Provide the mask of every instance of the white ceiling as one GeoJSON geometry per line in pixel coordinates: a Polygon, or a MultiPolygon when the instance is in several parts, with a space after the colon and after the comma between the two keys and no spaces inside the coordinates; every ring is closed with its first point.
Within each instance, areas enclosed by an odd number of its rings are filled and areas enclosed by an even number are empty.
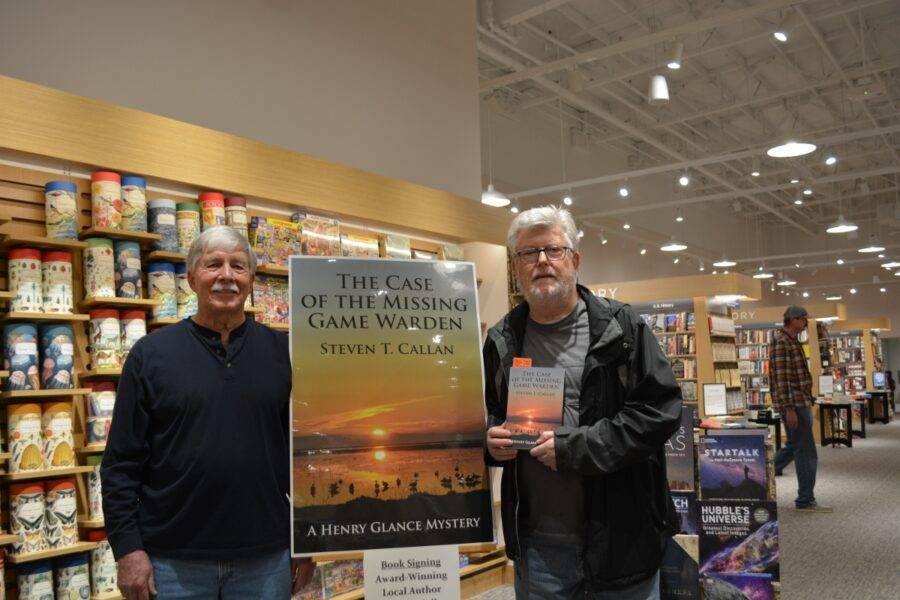
{"type": "Polygon", "coordinates": [[[654,244],[676,234],[690,246],[678,270],[727,254],[740,262],[736,269],[750,271],[763,264],[798,280],[805,289],[821,294],[862,281],[873,286],[872,276],[900,283],[878,266],[883,260],[855,252],[874,232],[888,248],[887,256],[900,256],[900,157],[900,98],[897,76],[900,71],[900,2],[888,0],[645,0],[479,0],[478,52],[483,118],[489,131],[482,137],[487,175],[522,208],[561,199],[568,191],[577,199],[571,210],[588,233],[602,230],[635,246],[654,244]],[[789,138],[816,142],[818,151],[798,159],[771,159],[764,150],[789,138]],[[671,100],[661,108],[647,104],[649,78],[656,73],[667,77],[671,100]],[[828,235],[823,230],[841,213],[861,226],[855,237],[828,235]],[[543,159],[512,161],[524,139],[544,145],[543,159]],[[682,69],[667,69],[668,56],[675,43],[684,44],[682,69]],[[674,215],[681,210],[694,227],[674,226],[674,215]],[[615,191],[625,181],[635,192],[625,201],[615,191]],[[780,26],[787,27],[788,40],[782,44],[771,35],[780,26]],[[692,180],[685,189],[674,182],[685,171],[692,180]],[[750,177],[754,159],[760,162],[760,177],[750,177]],[[839,158],[833,167],[823,163],[828,154],[839,158]],[[842,268],[833,264],[839,255],[846,260],[842,268]],[[801,184],[790,184],[792,173],[801,178],[801,184]],[[625,221],[635,224],[628,232],[621,229],[625,221]]]}

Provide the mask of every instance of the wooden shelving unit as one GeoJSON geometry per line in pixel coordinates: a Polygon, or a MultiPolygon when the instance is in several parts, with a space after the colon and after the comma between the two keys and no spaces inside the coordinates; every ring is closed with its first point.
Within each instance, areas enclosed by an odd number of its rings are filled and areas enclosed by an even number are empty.
{"type": "Polygon", "coordinates": [[[103,595],[91,595],[89,600],[124,600],[123,596],[117,592],[103,595]]]}
{"type": "Polygon", "coordinates": [[[99,379],[103,378],[116,377],[120,376],[122,372],[122,368],[103,368],[101,369],[88,369],[80,374],[80,380],[86,380],[99,379]]]}
{"type": "Polygon", "coordinates": [[[105,450],[106,446],[105,442],[101,444],[89,444],[75,449],[75,452],[79,454],[102,454],[105,450]]]}
{"type": "Polygon", "coordinates": [[[0,474],[0,478],[6,481],[29,481],[55,478],[92,472],[95,467],[89,466],[76,466],[63,468],[9,473],[4,473],[0,474]]]}
{"type": "Polygon", "coordinates": [[[41,236],[17,233],[8,233],[4,234],[0,234],[0,251],[7,251],[10,247],[23,246],[42,249],[57,250],[79,251],[84,249],[88,246],[86,242],[75,240],[66,240],[49,238],[41,236]]]}
{"type": "Polygon", "coordinates": [[[287,277],[289,273],[288,267],[276,265],[270,265],[258,265],[256,272],[258,274],[281,276],[287,277]]]}
{"type": "Polygon", "coordinates": [[[17,312],[8,312],[0,315],[0,322],[5,322],[20,321],[31,322],[35,321],[40,322],[81,322],[88,321],[90,317],[86,314],[72,313],[55,313],[33,312],[17,312]]]}
{"type": "Polygon", "coordinates": [[[83,240],[92,237],[98,237],[137,242],[143,247],[149,247],[152,243],[161,239],[160,234],[111,228],[99,227],[90,227],[80,231],[78,234],[79,239],[83,240]]]}
{"type": "Polygon", "coordinates": [[[94,519],[84,518],[80,516],[78,518],[78,525],[86,529],[102,529],[106,526],[104,520],[100,519],[94,519]]]}
{"type": "Polygon", "coordinates": [[[262,322],[261,324],[265,325],[269,327],[274,330],[279,331],[289,332],[290,328],[290,324],[272,323],[268,323],[262,322]]]}
{"type": "Polygon", "coordinates": [[[8,402],[21,401],[19,402],[38,400],[49,398],[56,398],[86,395],[92,391],[88,388],[73,388],[69,389],[55,389],[33,390],[19,390],[5,391],[0,394],[0,398],[8,402]]]}
{"type": "Polygon", "coordinates": [[[81,310],[88,310],[96,308],[104,308],[106,307],[124,309],[152,309],[160,304],[160,300],[156,299],[136,299],[112,297],[89,297],[79,303],[81,310]]]}
{"type": "Polygon", "coordinates": [[[157,327],[176,324],[183,319],[176,317],[166,317],[164,318],[158,318],[150,319],[147,323],[147,327],[157,327]]]}
{"type": "Polygon", "coordinates": [[[79,541],[78,543],[62,548],[58,548],[37,552],[19,554],[7,553],[6,558],[7,562],[14,564],[22,564],[58,557],[89,552],[95,549],[99,544],[92,542],[79,541]]]}
{"type": "Polygon", "coordinates": [[[17,542],[21,539],[19,535],[8,533],[0,533],[0,546],[7,545],[17,542]]]}
{"type": "Polygon", "coordinates": [[[151,262],[156,261],[175,262],[182,263],[186,262],[187,255],[181,253],[155,250],[150,252],[146,255],[146,259],[151,262]]]}
{"type": "Polygon", "coordinates": [[[8,301],[14,298],[16,296],[15,295],[12,291],[8,290],[0,290],[0,301],[8,301]]]}

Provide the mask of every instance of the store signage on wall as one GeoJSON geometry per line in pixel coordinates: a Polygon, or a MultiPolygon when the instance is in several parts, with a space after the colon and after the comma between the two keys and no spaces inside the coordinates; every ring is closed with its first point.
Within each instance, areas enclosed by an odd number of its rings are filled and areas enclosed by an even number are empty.
{"type": "Polygon", "coordinates": [[[595,295],[601,297],[615,299],[618,288],[596,288],[594,291],[595,295]]]}
{"type": "Polygon", "coordinates": [[[295,554],[489,542],[493,539],[491,489],[484,458],[484,417],[481,343],[474,268],[471,263],[415,260],[291,257],[290,267],[292,392],[292,464],[293,550],[295,554]]]}
{"type": "Polygon", "coordinates": [[[363,563],[365,582],[364,587],[366,595],[373,598],[380,598],[446,600],[458,600],[460,596],[459,555],[457,546],[437,546],[368,551],[364,553],[363,563]]]}

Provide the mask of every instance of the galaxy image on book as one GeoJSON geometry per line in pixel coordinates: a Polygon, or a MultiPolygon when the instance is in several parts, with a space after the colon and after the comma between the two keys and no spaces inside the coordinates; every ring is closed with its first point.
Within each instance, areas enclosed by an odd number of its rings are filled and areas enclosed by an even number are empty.
{"type": "Polygon", "coordinates": [[[710,433],[701,439],[699,458],[699,478],[702,498],[706,500],[723,499],[766,500],[767,496],[765,454],[765,443],[762,435],[731,435],[710,433]]]}
{"type": "Polygon", "coordinates": [[[779,554],[777,508],[775,502],[735,501],[700,501],[698,519],[699,533],[700,569],[701,576],[710,573],[769,573],[776,582],[779,577],[779,554]]]}
{"type": "Polygon", "coordinates": [[[705,600],[774,600],[774,594],[771,576],[767,574],[745,573],[710,573],[703,579],[702,586],[705,600]]]}

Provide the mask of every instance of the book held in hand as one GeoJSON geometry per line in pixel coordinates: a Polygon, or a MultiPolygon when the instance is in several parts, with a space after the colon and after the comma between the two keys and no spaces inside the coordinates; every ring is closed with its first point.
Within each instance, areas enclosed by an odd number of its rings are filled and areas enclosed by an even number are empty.
{"type": "Polygon", "coordinates": [[[564,368],[514,367],[510,370],[506,428],[512,432],[513,448],[527,450],[535,446],[541,432],[556,429],[562,422],[565,372],[564,368]]]}

